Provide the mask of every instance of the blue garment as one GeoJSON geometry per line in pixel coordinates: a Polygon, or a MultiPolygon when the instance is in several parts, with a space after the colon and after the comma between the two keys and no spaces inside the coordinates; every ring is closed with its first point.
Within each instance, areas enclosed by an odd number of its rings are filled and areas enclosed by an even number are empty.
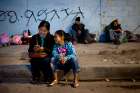
{"type": "Polygon", "coordinates": [[[104,32],[100,35],[99,40],[99,42],[106,42],[107,41],[106,38],[107,35],[106,32],[104,32]]]}
{"type": "Polygon", "coordinates": [[[61,69],[65,70],[69,67],[72,68],[73,72],[74,73],[78,73],[80,69],[77,58],[75,49],[71,42],[64,42],[66,43],[62,46],[58,44],[55,44],[53,48],[52,54],[51,65],[52,63],[52,68],[54,72],[57,70],[61,69]],[[65,64],[61,64],[59,58],[60,60],[60,55],[58,49],[60,48],[65,48],[66,50],[65,56],[66,60],[66,63],[65,64]]]}
{"type": "Polygon", "coordinates": [[[53,48],[52,55],[54,57],[58,59],[60,58],[60,54],[59,53],[58,48],[65,48],[66,49],[66,53],[65,56],[67,60],[68,60],[76,56],[76,52],[74,47],[71,42],[64,42],[66,43],[62,46],[58,44],[55,44],[53,48]]]}
{"type": "Polygon", "coordinates": [[[44,43],[45,39],[44,41],[45,37],[41,36],[41,47],[44,47],[44,43]]]}

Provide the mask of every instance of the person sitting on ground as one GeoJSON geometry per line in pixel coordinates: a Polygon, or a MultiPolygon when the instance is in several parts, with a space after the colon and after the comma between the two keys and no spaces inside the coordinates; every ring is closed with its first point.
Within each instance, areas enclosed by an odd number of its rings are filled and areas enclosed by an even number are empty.
{"type": "Polygon", "coordinates": [[[23,30],[23,35],[21,39],[22,43],[22,44],[26,45],[27,43],[28,45],[31,38],[31,34],[30,30],[25,30],[24,32],[23,30]]]}
{"type": "Polygon", "coordinates": [[[31,67],[32,77],[32,81],[33,79],[32,83],[38,83],[40,81],[41,75],[41,71],[43,74],[44,78],[44,82],[47,82],[51,80],[52,78],[52,70],[50,66],[50,60],[52,52],[52,49],[55,42],[54,39],[53,35],[50,34],[50,23],[47,21],[41,21],[41,22],[38,27],[39,31],[38,33],[33,36],[32,37],[30,41],[29,48],[28,53],[29,51],[29,57],[31,58],[30,63],[31,61],[31,67]]]}
{"type": "Polygon", "coordinates": [[[80,22],[80,17],[76,17],[75,22],[72,26],[72,29],[71,34],[75,42],[88,44],[89,43],[95,42],[95,35],[94,34],[90,34],[88,30],[86,28],[85,30],[85,25],[84,24],[80,22]]]}
{"type": "Polygon", "coordinates": [[[74,76],[74,81],[73,85],[74,87],[78,87],[79,86],[78,79],[78,73],[80,68],[79,67],[78,61],[77,58],[75,49],[71,42],[65,38],[65,32],[63,30],[59,30],[55,32],[55,41],[56,43],[53,48],[52,55],[51,64],[54,74],[54,80],[50,85],[50,86],[54,86],[53,85],[58,83],[58,79],[57,74],[58,74],[58,70],[64,70],[64,72],[68,72],[66,71],[70,69],[69,68],[71,69],[72,68],[74,76]]]}
{"type": "Polygon", "coordinates": [[[111,24],[106,27],[106,29],[109,33],[109,36],[111,37],[109,37],[111,41],[112,42],[116,44],[120,44],[121,43],[121,39],[120,41],[122,34],[122,30],[121,25],[118,20],[117,18],[116,20],[112,21],[111,24]]]}

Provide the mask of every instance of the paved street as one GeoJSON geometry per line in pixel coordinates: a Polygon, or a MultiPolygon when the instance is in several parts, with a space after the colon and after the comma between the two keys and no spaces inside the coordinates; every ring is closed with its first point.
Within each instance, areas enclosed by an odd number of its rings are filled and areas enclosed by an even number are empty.
{"type": "Polygon", "coordinates": [[[80,87],[76,88],[76,89],[71,87],[70,85],[65,85],[65,86],[62,84],[57,85],[53,87],[47,87],[47,85],[45,84],[38,85],[34,85],[27,83],[22,83],[24,84],[18,83],[16,83],[12,84],[14,83],[6,84],[8,83],[0,84],[0,93],[140,93],[140,83],[138,82],[135,83],[130,81],[131,82],[124,82],[120,81],[108,82],[100,81],[100,82],[95,81],[93,82],[82,82],[80,83],[80,87]]]}

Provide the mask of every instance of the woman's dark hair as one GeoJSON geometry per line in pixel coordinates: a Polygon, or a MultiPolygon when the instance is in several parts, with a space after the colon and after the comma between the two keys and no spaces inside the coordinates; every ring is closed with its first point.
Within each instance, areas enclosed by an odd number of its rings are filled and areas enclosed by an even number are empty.
{"type": "Polygon", "coordinates": [[[50,23],[48,21],[42,20],[39,25],[38,28],[45,27],[46,27],[46,28],[49,32],[50,28],[50,23]]]}
{"type": "MultiPolygon", "coordinates": [[[[114,23],[119,21],[117,20],[119,19],[116,19],[111,22],[111,26],[114,26],[114,23]]],[[[118,25],[119,25],[119,24],[118,23],[118,25]]]]}
{"type": "Polygon", "coordinates": [[[58,30],[54,33],[62,37],[64,37],[64,41],[68,41],[68,42],[72,41],[72,39],[70,35],[64,31],[62,30],[58,30]]]}

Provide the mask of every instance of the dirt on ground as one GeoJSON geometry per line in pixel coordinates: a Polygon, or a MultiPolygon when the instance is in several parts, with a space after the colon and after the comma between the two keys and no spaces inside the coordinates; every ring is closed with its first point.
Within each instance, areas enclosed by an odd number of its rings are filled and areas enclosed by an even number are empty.
{"type": "Polygon", "coordinates": [[[93,61],[96,65],[96,63],[99,64],[103,64],[101,65],[106,64],[140,64],[140,43],[127,43],[119,45],[107,44],[93,44],[84,46],[80,45],[76,46],[77,48],[77,50],[78,54],[80,60],[81,58],[81,61],[93,61]]]}

